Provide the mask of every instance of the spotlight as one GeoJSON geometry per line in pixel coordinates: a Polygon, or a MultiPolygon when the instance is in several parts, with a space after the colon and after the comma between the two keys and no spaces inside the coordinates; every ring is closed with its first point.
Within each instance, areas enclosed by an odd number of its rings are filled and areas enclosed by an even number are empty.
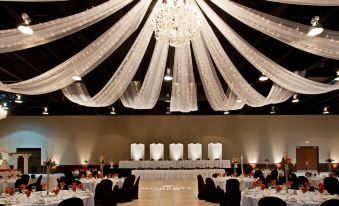
{"type": "Polygon", "coordinates": [[[336,73],[336,76],[334,80],[337,81],[339,81],[339,68],[336,73]]]}
{"type": "Polygon", "coordinates": [[[227,115],[231,112],[228,111],[224,111],[224,114],[227,115]]]}
{"type": "Polygon", "coordinates": [[[166,114],[171,114],[170,109],[170,107],[167,107],[166,110],[166,114]]]}
{"type": "Polygon", "coordinates": [[[112,115],[115,115],[116,114],[115,109],[112,105],[111,110],[110,114],[112,115]]]}
{"type": "Polygon", "coordinates": [[[22,15],[23,23],[18,26],[18,30],[22,33],[28,35],[30,35],[34,33],[33,29],[29,26],[31,21],[31,20],[28,15],[27,13],[23,13],[22,15]]]}
{"type": "Polygon", "coordinates": [[[236,101],[237,103],[241,103],[243,101],[241,99],[237,99],[236,101]]]}
{"type": "Polygon", "coordinates": [[[268,77],[263,74],[259,77],[259,81],[267,81],[268,79],[268,77]]]}
{"type": "Polygon", "coordinates": [[[171,81],[173,78],[173,76],[172,76],[170,68],[167,68],[166,71],[166,75],[165,73],[164,80],[167,81],[171,81]]]}
{"type": "Polygon", "coordinates": [[[311,23],[312,27],[309,31],[307,35],[310,36],[316,36],[322,33],[324,29],[321,26],[319,22],[320,17],[319,16],[315,16],[311,19],[311,23]]]}
{"type": "Polygon", "coordinates": [[[44,107],[44,109],[42,113],[44,115],[48,115],[49,114],[48,109],[48,107],[44,107]]]}
{"type": "Polygon", "coordinates": [[[273,105],[271,108],[270,114],[275,114],[275,107],[273,105]]]}
{"type": "Polygon", "coordinates": [[[324,107],[323,110],[323,114],[329,114],[330,113],[328,109],[328,107],[324,107]]]}
{"type": "Polygon", "coordinates": [[[76,75],[71,77],[73,78],[72,79],[76,81],[81,81],[82,79],[80,76],[76,75]]]}
{"type": "Polygon", "coordinates": [[[170,102],[170,94],[168,93],[167,92],[165,102],[170,102]]]}
{"type": "Polygon", "coordinates": [[[299,101],[298,96],[297,98],[297,94],[294,94],[293,96],[292,103],[298,103],[299,101]]]}
{"type": "Polygon", "coordinates": [[[15,96],[17,96],[15,100],[16,103],[22,103],[21,97],[22,96],[18,94],[15,96]]]}
{"type": "Polygon", "coordinates": [[[4,102],[3,105],[3,107],[1,107],[5,110],[8,110],[8,107],[7,102],[4,102]]]}

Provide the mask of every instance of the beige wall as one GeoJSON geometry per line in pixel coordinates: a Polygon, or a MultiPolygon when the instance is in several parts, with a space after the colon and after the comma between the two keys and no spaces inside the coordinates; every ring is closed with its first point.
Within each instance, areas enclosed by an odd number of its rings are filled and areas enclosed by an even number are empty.
{"type": "Polygon", "coordinates": [[[228,159],[243,154],[245,163],[263,163],[266,157],[275,162],[279,162],[286,150],[295,161],[295,146],[319,146],[319,159],[322,163],[329,155],[337,161],[339,160],[339,116],[243,116],[176,116],[172,115],[160,116],[48,116],[26,117],[9,117],[0,121],[0,147],[8,148],[12,150],[22,147],[42,147],[42,159],[46,158],[46,153],[55,153],[54,158],[60,164],[81,164],[86,158],[93,164],[101,153],[108,159],[122,160],[129,158],[130,148],[130,143],[146,143],[145,159],[149,159],[149,144],[155,142],[165,143],[165,159],[168,158],[168,144],[175,142],[183,143],[185,157],[187,157],[187,144],[193,142],[203,143],[203,158],[207,158],[207,144],[211,142],[219,142],[223,144],[223,159],[228,159]],[[306,140],[311,142],[306,145],[306,140]]]}

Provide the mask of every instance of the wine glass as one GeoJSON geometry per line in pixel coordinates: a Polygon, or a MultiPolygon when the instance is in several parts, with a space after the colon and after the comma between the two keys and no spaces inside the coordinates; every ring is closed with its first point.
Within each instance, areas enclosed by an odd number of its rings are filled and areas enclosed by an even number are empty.
{"type": "Polygon", "coordinates": [[[32,186],[31,188],[33,193],[34,192],[36,191],[36,186],[32,186]]]}

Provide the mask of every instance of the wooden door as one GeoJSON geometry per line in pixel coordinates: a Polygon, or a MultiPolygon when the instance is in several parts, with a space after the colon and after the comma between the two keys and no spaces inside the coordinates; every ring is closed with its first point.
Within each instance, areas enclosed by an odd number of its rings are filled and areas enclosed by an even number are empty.
{"type": "Polygon", "coordinates": [[[296,149],[296,169],[299,170],[318,170],[319,158],[318,151],[318,147],[316,146],[297,146],[296,149]]]}

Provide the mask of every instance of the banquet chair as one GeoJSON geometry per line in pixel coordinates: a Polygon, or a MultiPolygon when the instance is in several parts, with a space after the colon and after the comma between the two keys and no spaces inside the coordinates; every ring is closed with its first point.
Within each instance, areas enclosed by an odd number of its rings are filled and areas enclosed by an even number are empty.
{"type": "Polygon", "coordinates": [[[0,206],[6,206],[4,204],[0,204],[0,206]]]}
{"type": "Polygon", "coordinates": [[[224,206],[240,206],[241,197],[240,184],[239,180],[235,179],[228,179],[226,183],[226,191],[224,197],[224,206]]]}
{"type": "Polygon", "coordinates": [[[218,191],[213,180],[210,178],[206,178],[206,182],[207,194],[206,201],[209,202],[215,203],[219,203],[218,198],[218,191]]]}
{"type": "Polygon", "coordinates": [[[102,202],[104,198],[106,192],[112,190],[113,182],[111,180],[107,179],[103,179],[100,183],[99,182],[95,188],[95,194],[94,199],[95,205],[101,205],[102,202]]]}
{"type": "Polygon", "coordinates": [[[222,189],[218,186],[217,185],[218,197],[218,201],[220,205],[221,206],[225,206],[225,198],[224,200],[225,193],[223,189],[222,189]]]}
{"type": "Polygon", "coordinates": [[[64,200],[60,202],[57,206],[84,206],[83,202],[80,198],[72,197],[73,198],[69,198],[64,200]]]}
{"type": "Polygon", "coordinates": [[[263,173],[261,170],[256,170],[254,174],[254,178],[259,178],[260,179],[264,178],[263,173]]]}
{"type": "Polygon", "coordinates": [[[64,190],[68,190],[68,185],[66,183],[66,178],[63,176],[59,177],[61,178],[57,178],[57,180],[58,188],[64,190]],[[61,184],[62,182],[65,183],[64,187],[62,188],[61,184]]]}
{"type": "Polygon", "coordinates": [[[110,190],[106,192],[102,201],[101,206],[116,206],[117,204],[118,187],[116,184],[113,189],[114,190],[110,190]]]}
{"type": "Polygon", "coordinates": [[[138,195],[139,187],[140,176],[139,176],[133,186],[132,191],[132,199],[138,199],[138,195]]]}
{"type": "Polygon", "coordinates": [[[339,204],[339,200],[337,199],[331,199],[326,201],[325,201],[319,206],[338,206],[339,204]]]}
{"type": "Polygon", "coordinates": [[[324,189],[328,191],[329,193],[333,195],[334,194],[337,192],[335,191],[337,188],[339,184],[339,182],[337,178],[335,177],[326,177],[324,180],[324,189]]]}
{"type": "Polygon", "coordinates": [[[40,175],[35,183],[33,183],[27,186],[27,189],[32,190],[32,186],[35,186],[36,187],[36,191],[43,191],[41,184],[42,176],[43,175],[40,175]]]}
{"type": "MultiPolygon", "coordinates": [[[[21,185],[28,185],[26,184],[25,184],[26,182],[27,181],[21,178],[19,180],[18,178],[15,182],[15,188],[20,188],[21,185]]],[[[20,192],[21,194],[21,191],[20,192]]]]}
{"type": "Polygon", "coordinates": [[[304,185],[304,187],[306,183],[310,181],[306,178],[308,177],[302,176],[298,176],[297,179],[298,185],[304,185]]]}
{"type": "Polygon", "coordinates": [[[198,182],[198,199],[202,200],[206,200],[207,192],[206,185],[201,175],[200,174],[197,176],[198,182]]]}
{"type": "Polygon", "coordinates": [[[24,184],[27,185],[28,185],[30,177],[28,174],[23,174],[22,176],[21,174],[21,179],[25,180],[24,181],[24,184]]]}
{"type": "Polygon", "coordinates": [[[121,189],[118,190],[118,203],[122,203],[132,201],[132,194],[131,196],[132,188],[134,183],[135,177],[133,174],[125,179],[121,189]]]}
{"type": "Polygon", "coordinates": [[[268,196],[269,197],[264,197],[259,200],[258,205],[259,206],[287,206],[286,202],[279,198],[278,197],[268,196]]]}
{"type": "Polygon", "coordinates": [[[71,185],[74,179],[73,174],[71,171],[66,171],[64,172],[65,180],[65,181],[67,185],[71,185]]]}

